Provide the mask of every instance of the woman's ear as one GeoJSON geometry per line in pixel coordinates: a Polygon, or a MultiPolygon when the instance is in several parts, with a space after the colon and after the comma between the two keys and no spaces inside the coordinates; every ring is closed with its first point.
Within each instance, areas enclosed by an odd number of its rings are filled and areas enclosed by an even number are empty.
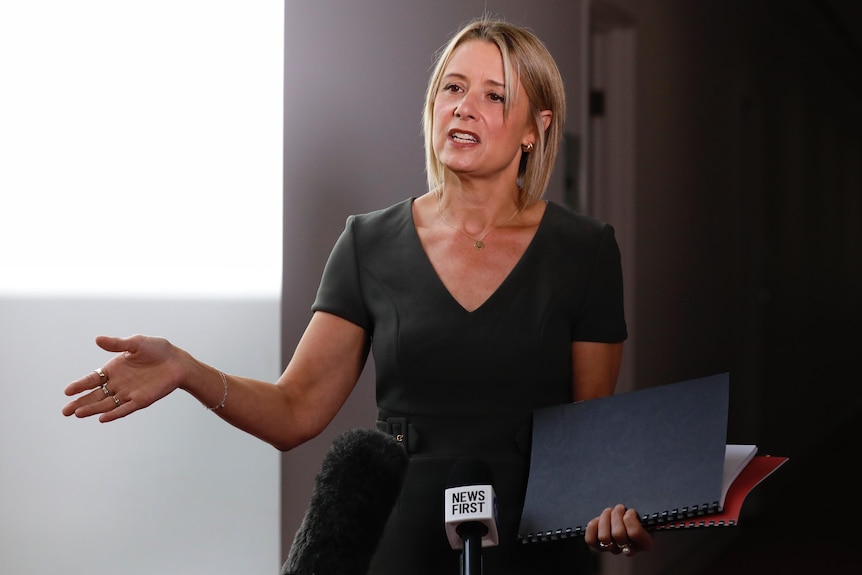
{"type": "Polygon", "coordinates": [[[553,112],[550,110],[541,110],[540,115],[543,125],[544,130],[547,130],[550,125],[553,116],[553,112]]]}

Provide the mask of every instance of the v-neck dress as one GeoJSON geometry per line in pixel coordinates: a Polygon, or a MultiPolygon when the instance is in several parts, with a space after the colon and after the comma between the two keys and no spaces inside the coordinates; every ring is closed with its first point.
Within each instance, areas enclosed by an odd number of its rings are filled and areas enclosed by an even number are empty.
{"type": "Polygon", "coordinates": [[[459,575],[460,555],[450,547],[444,532],[444,493],[451,468],[461,458],[480,458],[490,466],[497,500],[501,544],[483,549],[484,570],[491,575],[578,573],[575,564],[588,556],[581,539],[523,544],[516,539],[529,465],[531,413],[537,408],[572,401],[571,344],[575,341],[615,343],[626,339],[620,254],[612,226],[549,201],[531,244],[497,290],[475,311],[467,311],[449,294],[423,250],[414,224],[411,198],[379,211],[349,217],[328,259],[312,310],[333,313],[365,329],[371,338],[375,370],[379,428],[401,436],[411,458],[401,495],[391,516],[369,574],[459,575]]]}

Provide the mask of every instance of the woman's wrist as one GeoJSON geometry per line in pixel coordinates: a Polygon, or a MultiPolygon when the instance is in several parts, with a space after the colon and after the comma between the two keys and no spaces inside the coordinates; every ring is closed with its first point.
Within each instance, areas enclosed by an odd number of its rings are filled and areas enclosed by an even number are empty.
{"type": "Polygon", "coordinates": [[[218,370],[217,371],[223,385],[223,394],[221,402],[208,408],[205,403],[204,405],[207,409],[211,411],[215,411],[224,408],[228,397],[228,385],[226,375],[222,371],[218,370]]]}
{"type": "Polygon", "coordinates": [[[181,356],[179,360],[184,367],[185,377],[182,383],[179,387],[200,401],[208,410],[215,411],[223,409],[227,401],[229,390],[227,376],[221,371],[211,366],[202,363],[184,351],[180,350],[181,356]]]}

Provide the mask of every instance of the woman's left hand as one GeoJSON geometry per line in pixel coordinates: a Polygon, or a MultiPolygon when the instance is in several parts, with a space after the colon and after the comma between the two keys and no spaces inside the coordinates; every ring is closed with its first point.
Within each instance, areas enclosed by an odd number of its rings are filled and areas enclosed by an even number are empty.
{"type": "Polygon", "coordinates": [[[627,509],[623,504],[619,504],[614,507],[604,509],[602,513],[587,524],[585,535],[585,542],[593,548],[601,552],[609,552],[615,555],[622,553],[627,556],[632,556],[639,552],[648,550],[651,546],[653,539],[650,533],[643,527],[638,514],[634,509],[627,509]]]}

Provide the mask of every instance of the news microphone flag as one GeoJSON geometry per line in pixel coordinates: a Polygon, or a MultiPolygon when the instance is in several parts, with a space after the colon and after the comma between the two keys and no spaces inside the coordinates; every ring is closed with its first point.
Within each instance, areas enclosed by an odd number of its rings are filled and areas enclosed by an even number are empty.
{"type": "Polygon", "coordinates": [[[452,549],[464,549],[464,537],[459,531],[459,527],[470,524],[483,526],[486,530],[481,539],[481,547],[487,547],[499,545],[499,536],[497,524],[497,508],[496,495],[490,477],[490,472],[485,464],[477,460],[462,460],[457,463],[450,474],[449,485],[444,493],[445,505],[445,531],[452,549]]]}

